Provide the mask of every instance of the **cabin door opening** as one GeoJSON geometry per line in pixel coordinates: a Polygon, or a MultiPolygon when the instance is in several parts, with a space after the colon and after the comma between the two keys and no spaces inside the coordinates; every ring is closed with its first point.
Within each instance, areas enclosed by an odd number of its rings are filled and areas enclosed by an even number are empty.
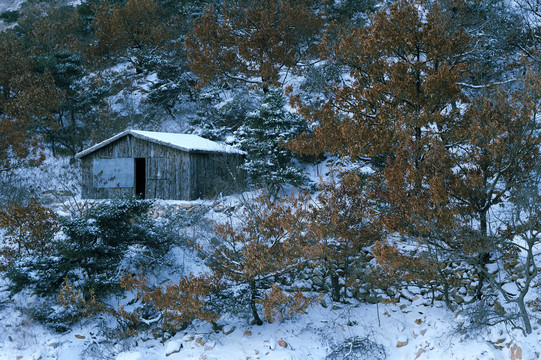
{"type": "Polygon", "coordinates": [[[141,199],[145,199],[146,187],[146,165],[145,158],[135,158],[135,193],[137,197],[141,199]]]}

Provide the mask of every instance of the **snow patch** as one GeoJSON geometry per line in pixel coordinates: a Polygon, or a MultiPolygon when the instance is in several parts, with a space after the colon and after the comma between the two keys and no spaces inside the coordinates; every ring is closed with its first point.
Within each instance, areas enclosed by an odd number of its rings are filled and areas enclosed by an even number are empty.
{"type": "Polygon", "coordinates": [[[119,354],[118,354],[115,359],[118,360],[142,360],[142,354],[139,352],[123,352],[119,354]]]}

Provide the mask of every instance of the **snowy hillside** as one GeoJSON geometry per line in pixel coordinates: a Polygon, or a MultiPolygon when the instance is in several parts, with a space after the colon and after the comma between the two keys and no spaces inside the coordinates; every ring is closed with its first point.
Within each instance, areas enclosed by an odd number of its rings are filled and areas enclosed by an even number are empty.
{"type": "MultiPolygon", "coordinates": [[[[225,312],[218,322],[219,329],[198,320],[176,334],[144,332],[124,339],[117,334],[119,324],[110,316],[104,314],[78,320],[72,325],[57,332],[34,319],[45,304],[43,299],[26,291],[12,296],[7,289],[8,282],[2,280],[0,296],[0,321],[4,329],[0,336],[0,359],[113,359],[120,360],[189,359],[225,360],[250,359],[395,359],[503,360],[537,359],[541,348],[540,340],[541,330],[536,323],[533,333],[527,336],[520,330],[511,328],[504,323],[488,326],[474,322],[475,304],[456,312],[450,311],[441,300],[433,301],[432,295],[415,286],[405,286],[395,301],[384,301],[378,304],[363,302],[351,298],[343,302],[333,302],[329,296],[324,295],[303,313],[260,326],[250,324],[249,311],[239,304],[233,312],[225,312]]],[[[171,211],[207,209],[200,221],[205,224],[220,222],[232,215],[225,214],[238,207],[239,197],[230,197],[218,202],[212,201],[200,202],[159,201],[152,215],[158,218],[171,211]]],[[[174,260],[170,268],[156,277],[168,281],[181,274],[206,272],[208,268],[184,244],[173,248],[168,256],[174,260]],[[177,275],[172,275],[171,269],[176,269],[177,275]]],[[[206,226],[195,224],[193,228],[183,230],[185,234],[201,236],[204,244],[206,226]]],[[[108,301],[116,306],[130,303],[131,295],[114,296],[108,301]]],[[[381,298],[390,299],[382,291],[381,298]]],[[[479,316],[489,316],[488,311],[479,316]]]]}
{"type": "Polygon", "coordinates": [[[0,360],[91,359],[138,360],[372,359],[531,360],[541,358],[541,117],[541,0],[207,0],[160,0],[0,1],[0,360]],[[209,186],[180,201],[158,199],[200,180],[209,186]],[[236,154],[236,161],[227,164],[216,153],[236,154]],[[123,181],[96,181],[102,176],[123,181]],[[201,154],[211,155],[217,160],[211,163],[201,154]],[[85,195],[112,199],[82,199],[85,195]]]}

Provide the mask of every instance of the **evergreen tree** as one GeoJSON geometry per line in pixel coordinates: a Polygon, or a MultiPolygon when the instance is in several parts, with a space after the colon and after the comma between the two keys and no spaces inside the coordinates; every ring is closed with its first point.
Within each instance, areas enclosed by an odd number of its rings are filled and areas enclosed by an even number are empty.
{"type": "Polygon", "coordinates": [[[225,1],[221,13],[216,12],[212,6],[207,7],[199,21],[194,24],[193,32],[185,41],[191,70],[199,76],[199,84],[203,86],[217,79],[227,82],[238,81],[261,87],[266,92],[271,86],[280,84],[280,72],[297,68],[307,59],[317,53],[317,41],[324,26],[322,12],[318,8],[318,2],[311,0],[296,1],[288,0],[243,0],[241,1],[225,1]]]}
{"type": "MultiPolygon", "coordinates": [[[[303,235],[304,226],[303,209],[298,209],[295,204],[298,199],[292,197],[271,201],[267,196],[263,195],[253,200],[245,203],[240,226],[230,221],[216,226],[216,233],[221,240],[212,245],[208,264],[217,279],[226,286],[242,285],[236,289],[235,300],[240,303],[247,303],[251,311],[254,323],[261,326],[263,322],[259,316],[258,303],[265,307],[276,305],[268,303],[273,292],[267,292],[276,285],[280,285],[281,279],[290,278],[290,274],[296,274],[305,266],[306,240],[303,235]]],[[[305,198],[301,203],[307,203],[305,198]]],[[[274,294],[278,291],[276,287],[274,294]]],[[[284,302],[288,302],[286,297],[284,302]]]]}
{"type": "Polygon", "coordinates": [[[34,62],[31,56],[15,33],[9,30],[0,34],[0,95],[0,173],[23,164],[36,164],[35,160],[41,157],[40,152],[42,148],[40,136],[42,129],[55,127],[53,113],[59,106],[62,95],[55,87],[53,79],[49,71],[36,76],[33,71],[34,62]]]}
{"type": "Polygon", "coordinates": [[[259,109],[248,115],[245,126],[243,126],[237,131],[243,147],[248,153],[248,157],[244,167],[254,185],[270,187],[271,193],[276,193],[284,184],[297,185],[303,184],[308,179],[294,163],[293,153],[284,147],[285,143],[295,136],[300,134],[305,129],[304,120],[300,117],[285,110],[285,98],[280,88],[271,88],[265,96],[259,109]]]}
{"type": "Polygon", "coordinates": [[[107,60],[122,60],[131,63],[137,74],[141,74],[145,72],[144,64],[157,54],[166,50],[170,45],[174,44],[174,30],[177,26],[175,17],[164,12],[159,3],[153,0],[129,0],[124,4],[112,4],[108,1],[101,2],[92,23],[97,41],[90,48],[90,53],[95,56],[95,60],[110,65],[107,60]]]}
{"type": "MultiPolygon", "coordinates": [[[[490,255],[487,214],[528,172],[537,153],[538,140],[535,136],[538,86],[535,81],[527,81],[523,91],[486,91],[485,98],[473,100],[461,85],[469,76],[469,70],[478,64],[471,59],[474,42],[448,11],[427,0],[408,1],[396,1],[388,10],[379,12],[371,17],[369,26],[344,35],[334,50],[341,61],[351,67],[351,81],[334,87],[332,96],[318,111],[307,105],[300,110],[317,125],[312,134],[298,141],[295,148],[300,152],[330,152],[349,162],[371,165],[374,171],[371,178],[375,185],[371,195],[381,205],[377,220],[388,233],[400,233],[423,244],[433,260],[447,261],[449,256],[465,258],[475,267],[480,279],[478,296],[482,294],[483,272],[490,255]]],[[[443,288],[448,286],[450,274],[442,274],[436,263],[425,271],[437,271],[443,288]]],[[[382,263],[389,263],[390,250],[384,245],[376,254],[382,263]]],[[[457,10],[466,8],[458,1],[457,10]]]]}

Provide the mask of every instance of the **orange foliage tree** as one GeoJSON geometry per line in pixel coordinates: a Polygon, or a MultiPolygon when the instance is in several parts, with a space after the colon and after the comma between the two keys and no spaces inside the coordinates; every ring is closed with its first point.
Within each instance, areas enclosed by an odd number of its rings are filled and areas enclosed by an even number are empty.
{"type": "MultiPolygon", "coordinates": [[[[288,200],[283,199],[273,202],[264,194],[252,202],[246,202],[244,212],[240,219],[241,223],[228,222],[217,226],[216,232],[220,239],[211,249],[212,260],[209,265],[217,278],[223,283],[228,281],[234,284],[242,284],[247,286],[248,302],[255,323],[261,326],[262,322],[257,309],[257,303],[265,303],[265,299],[273,302],[277,297],[262,297],[262,293],[269,289],[274,282],[280,282],[280,277],[290,275],[304,267],[308,258],[304,255],[305,241],[303,230],[304,220],[299,218],[299,212],[291,204],[296,201],[293,197],[288,200]]],[[[267,305],[270,309],[277,305],[267,305]]],[[[278,287],[274,293],[277,294],[278,287]]]]}
{"type": "Polygon", "coordinates": [[[101,2],[93,22],[97,43],[89,50],[100,59],[111,57],[123,59],[132,63],[138,73],[142,71],[142,64],[145,57],[166,46],[173,40],[173,35],[170,29],[173,25],[170,21],[171,17],[165,15],[157,1],[151,0],[128,0],[124,5],[116,4],[112,5],[107,1],[101,2]]]}
{"type": "Polygon", "coordinates": [[[240,1],[225,1],[219,14],[212,6],[207,7],[200,20],[194,24],[193,33],[187,37],[185,44],[190,62],[189,66],[199,77],[200,85],[204,85],[213,80],[220,78],[225,81],[239,81],[258,85],[266,92],[271,85],[280,85],[280,71],[294,69],[316,52],[316,41],[323,27],[323,18],[317,8],[317,2],[310,0],[295,1],[289,0],[260,0],[252,1],[242,0],[240,1]]]}
{"type": "MultiPolygon", "coordinates": [[[[498,249],[492,240],[497,231],[489,231],[490,223],[489,214],[495,205],[500,205],[509,211],[509,204],[503,204],[509,197],[511,193],[522,187],[529,181],[532,170],[538,165],[541,140],[539,136],[539,125],[536,119],[541,104],[539,74],[529,71],[518,85],[518,90],[499,89],[487,91],[485,96],[475,99],[464,115],[461,134],[465,143],[450,155],[455,170],[450,178],[447,189],[466,218],[464,226],[469,229],[467,221],[473,218],[478,221],[478,227],[468,234],[469,240],[476,243],[475,247],[478,255],[474,263],[481,275],[477,295],[481,296],[485,270],[484,266],[489,259],[491,253],[498,249]]],[[[471,247],[462,242],[467,252],[471,252],[471,247]]]]}
{"type": "Polygon", "coordinates": [[[334,180],[323,184],[315,200],[308,208],[307,216],[306,236],[310,245],[308,254],[312,260],[312,266],[322,266],[328,272],[331,282],[331,295],[334,301],[340,301],[342,297],[346,297],[347,289],[366,285],[357,283],[362,280],[360,274],[367,261],[362,257],[376,241],[381,238],[380,230],[373,220],[376,215],[372,201],[366,196],[367,178],[353,173],[347,173],[340,181],[334,180]],[[343,287],[343,295],[340,294],[343,287]]]}
{"type": "Polygon", "coordinates": [[[35,198],[31,198],[28,203],[23,205],[15,203],[11,203],[4,209],[0,210],[0,227],[4,228],[6,232],[0,252],[4,258],[0,266],[5,269],[13,260],[22,255],[34,254],[39,255],[44,255],[49,253],[53,247],[51,241],[55,233],[60,228],[55,213],[49,209],[41,205],[35,198]]]}
{"type": "Polygon", "coordinates": [[[40,160],[41,138],[44,129],[56,127],[52,112],[59,107],[62,95],[55,87],[53,78],[50,74],[34,75],[33,70],[34,63],[31,56],[25,49],[20,39],[10,30],[0,33],[0,61],[3,65],[0,69],[0,172],[6,171],[25,163],[31,163],[40,160]]]}
{"type": "Polygon", "coordinates": [[[387,232],[399,232],[428,241],[439,239],[437,246],[444,247],[451,239],[447,236],[456,225],[456,210],[451,204],[450,194],[445,190],[447,178],[451,173],[449,154],[445,146],[461,139],[457,132],[461,117],[460,104],[468,101],[458,84],[465,76],[468,66],[465,62],[466,53],[471,49],[471,41],[461,29],[452,26],[452,19],[435,4],[428,7],[426,1],[397,1],[389,8],[370,17],[368,26],[343,35],[333,50],[339,62],[349,65],[351,81],[343,86],[334,86],[332,96],[320,109],[300,106],[300,111],[311,121],[318,124],[311,135],[306,134],[290,145],[297,152],[312,154],[327,151],[353,163],[370,164],[375,171],[370,177],[373,184],[369,195],[380,204],[377,220],[387,232]]]}
{"type": "MultiPolygon", "coordinates": [[[[134,292],[137,300],[144,304],[149,304],[160,313],[160,317],[156,321],[160,322],[162,330],[167,332],[174,333],[187,327],[190,323],[196,319],[206,321],[213,324],[219,319],[219,314],[206,308],[206,300],[211,293],[215,291],[219,286],[215,278],[208,275],[203,275],[197,276],[190,274],[179,279],[178,283],[171,283],[163,287],[159,286],[154,288],[148,287],[148,280],[141,275],[135,277],[130,274],[126,274],[121,280],[121,287],[126,290],[134,292]]],[[[135,313],[132,317],[137,318],[139,322],[144,322],[149,323],[155,320],[143,319],[135,313]]],[[[125,311],[122,307],[120,310],[125,311]]]]}
{"type": "MultiPolygon", "coordinates": [[[[460,85],[467,76],[472,65],[467,58],[474,44],[462,28],[454,23],[454,14],[465,8],[459,0],[452,11],[443,11],[437,3],[421,0],[401,0],[370,17],[368,26],[343,34],[340,41],[330,43],[337,60],[350,68],[351,80],[333,87],[331,98],[318,109],[302,105],[298,99],[293,98],[301,113],[316,125],[312,134],[304,134],[289,146],[298,153],[315,154],[326,152],[339,156],[343,161],[355,164],[370,164],[374,172],[369,176],[373,184],[368,195],[378,202],[378,222],[387,233],[399,233],[419,242],[435,261],[445,261],[450,254],[471,260],[477,255],[479,267],[486,263],[486,213],[531,167],[539,140],[534,137],[533,127],[537,103],[524,97],[527,93],[536,94],[539,88],[534,86],[528,91],[503,96],[488,94],[479,100],[472,100],[460,85]],[[477,234],[477,241],[471,241],[471,233],[477,234]]],[[[447,275],[436,271],[445,284],[447,275]]],[[[379,251],[381,255],[393,253],[389,251],[379,251]]]]}

